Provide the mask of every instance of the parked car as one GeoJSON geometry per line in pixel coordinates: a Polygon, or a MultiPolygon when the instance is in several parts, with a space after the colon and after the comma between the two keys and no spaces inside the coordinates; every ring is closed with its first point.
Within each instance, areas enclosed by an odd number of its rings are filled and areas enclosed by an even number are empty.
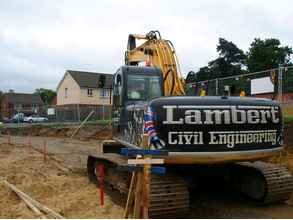
{"type": "Polygon", "coordinates": [[[11,119],[10,122],[15,123],[23,123],[24,121],[24,119],[25,117],[23,113],[19,113],[15,114],[11,119]]]}
{"type": "Polygon", "coordinates": [[[0,116],[0,125],[4,123],[5,123],[5,121],[3,117],[2,116],[1,114],[0,116]]]}
{"type": "Polygon", "coordinates": [[[48,120],[48,118],[44,117],[37,116],[33,115],[32,115],[28,117],[24,117],[24,122],[34,123],[41,122],[47,122],[48,120]]]}
{"type": "Polygon", "coordinates": [[[1,117],[3,118],[0,120],[2,123],[10,123],[12,121],[8,118],[1,117]]]}

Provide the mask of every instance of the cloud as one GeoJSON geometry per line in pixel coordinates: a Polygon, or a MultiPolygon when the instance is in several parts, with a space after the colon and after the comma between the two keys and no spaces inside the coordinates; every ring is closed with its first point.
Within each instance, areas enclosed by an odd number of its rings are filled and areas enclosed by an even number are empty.
{"type": "Polygon", "coordinates": [[[180,60],[182,72],[186,74],[189,70],[196,70],[217,56],[216,47],[219,37],[223,37],[233,42],[241,48],[247,50],[252,40],[256,37],[266,38],[271,37],[279,38],[283,44],[292,45],[292,29],[290,23],[293,17],[293,8],[288,0],[281,0],[276,2],[244,0],[235,2],[231,0],[215,1],[210,0],[160,1],[151,0],[145,1],[131,0],[127,1],[113,0],[95,1],[91,0],[85,1],[63,0],[32,1],[11,0],[0,2],[0,52],[0,73],[1,77],[0,90],[13,89],[20,92],[30,92],[40,87],[55,89],[66,69],[74,69],[90,71],[114,73],[119,66],[123,65],[128,33],[145,33],[153,29],[160,30],[163,37],[172,41],[180,60]]]}

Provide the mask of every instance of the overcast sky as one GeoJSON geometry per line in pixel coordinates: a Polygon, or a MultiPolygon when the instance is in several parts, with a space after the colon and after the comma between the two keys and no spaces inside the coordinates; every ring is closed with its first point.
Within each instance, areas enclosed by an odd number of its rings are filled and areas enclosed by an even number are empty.
{"type": "Polygon", "coordinates": [[[217,56],[216,47],[219,36],[234,42],[237,46],[246,51],[255,37],[266,38],[279,38],[284,45],[293,45],[293,2],[289,0],[270,1],[266,0],[222,0],[170,1],[149,0],[145,1],[133,0],[110,0],[100,1],[81,0],[77,1],[71,0],[31,0],[0,0],[0,90],[5,91],[13,89],[17,92],[31,92],[40,87],[55,89],[67,69],[90,71],[97,72],[114,73],[119,66],[123,64],[128,35],[130,33],[146,33],[151,30],[159,30],[164,38],[172,41],[177,52],[183,73],[193,70],[195,71],[217,56]]]}

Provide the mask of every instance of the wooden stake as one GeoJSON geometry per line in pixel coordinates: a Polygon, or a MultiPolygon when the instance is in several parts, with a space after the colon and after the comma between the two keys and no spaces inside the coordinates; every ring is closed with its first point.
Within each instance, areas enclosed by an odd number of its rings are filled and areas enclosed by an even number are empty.
{"type": "Polygon", "coordinates": [[[142,188],[143,180],[143,176],[141,172],[139,172],[135,175],[137,175],[137,182],[135,192],[134,208],[133,211],[133,218],[141,218],[141,214],[142,200],[142,188]]]}
{"type": "Polygon", "coordinates": [[[30,201],[16,193],[26,204],[37,216],[38,218],[47,219],[47,218],[37,207],[33,205],[30,201]]]}
{"type": "Polygon", "coordinates": [[[11,184],[6,181],[7,180],[2,180],[4,183],[6,185],[15,192],[15,194],[19,196],[19,198],[21,198],[25,203],[28,207],[29,208],[38,216],[36,217],[44,218],[42,219],[46,218],[42,212],[29,200],[20,193],[21,191],[19,190],[11,184]]]}
{"type": "MultiPolygon", "coordinates": [[[[143,196],[142,218],[147,219],[149,218],[149,213],[150,197],[149,199],[150,189],[151,176],[150,174],[151,164],[144,164],[143,173],[143,196]]],[[[142,143],[144,148],[149,149],[148,135],[144,134],[143,136],[142,143]]],[[[144,158],[148,159],[151,159],[151,156],[147,156],[144,158]]]]}
{"type": "Polygon", "coordinates": [[[31,142],[31,138],[32,137],[28,136],[28,151],[31,155],[32,153],[32,147],[31,142]]]}
{"type": "MultiPolygon", "coordinates": [[[[126,206],[124,214],[124,218],[128,218],[131,212],[132,212],[132,216],[129,217],[134,218],[149,218],[150,195],[150,189],[151,175],[150,171],[151,167],[151,163],[147,163],[150,159],[151,161],[151,156],[147,156],[143,159],[147,159],[145,160],[141,159],[142,164],[144,164],[143,170],[143,174],[142,172],[134,173],[133,171],[132,175],[126,206]]],[[[142,142],[141,146],[145,149],[149,149],[148,139],[148,135],[144,134],[142,138],[142,142]]],[[[137,162],[139,160],[137,159],[139,155],[138,154],[135,161],[137,162]]]]}
{"type": "Polygon", "coordinates": [[[47,158],[47,151],[46,147],[47,149],[46,139],[44,139],[43,150],[43,161],[46,162],[47,158]]]}
{"type": "Polygon", "coordinates": [[[142,218],[147,219],[149,218],[149,210],[150,200],[149,196],[150,192],[150,187],[151,177],[150,173],[151,165],[147,164],[144,165],[143,174],[143,205],[142,218]]]}
{"type": "Polygon", "coordinates": [[[12,184],[5,180],[3,180],[3,183],[9,187],[12,190],[20,196],[31,203],[40,210],[41,210],[46,213],[55,218],[60,219],[64,219],[64,217],[52,210],[45,206],[41,204],[37,201],[30,197],[26,194],[18,189],[12,184]]]}
{"type": "Polygon", "coordinates": [[[95,111],[91,111],[87,117],[85,119],[80,125],[80,126],[77,127],[77,128],[73,133],[70,138],[72,139],[82,126],[84,125],[94,112],[95,111]]]}
{"type": "Polygon", "coordinates": [[[104,179],[105,175],[104,170],[104,165],[102,164],[99,165],[95,168],[98,170],[99,176],[99,181],[100,197],[100,205],[103,206],[104,204],[104,179]]]}
{"type": "Polygon", "coordinates": [[[9,130],[8,133],[8,145],[11,145],[11,135],[9,130]]]}
{"type": "Polygon", "coordinates": [[[126,205],[125,211],[124,214],[124,218],[128,218],[131,210],[131,206],[133,205],[134,197],[134,193],[136,177],[136,173],[134,172],[132,172],[131,182],[130,185],[129,189],[128,194],[126,205]]]}

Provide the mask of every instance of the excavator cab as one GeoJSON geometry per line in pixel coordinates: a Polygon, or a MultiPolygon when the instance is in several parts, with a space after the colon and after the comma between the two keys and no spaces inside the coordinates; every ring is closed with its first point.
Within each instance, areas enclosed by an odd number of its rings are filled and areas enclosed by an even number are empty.
{"type": "Polygon", "coordinates": [[[131,136],[132,139],[137,137],[135,129],[138,129],[138,123],[140,128],[142,127],[143,119],[143,113],[144,109],[148,102],[156,98],[160,97],[164,95],[162,73],[160,69],[153,67],[125,66],[121,66],[118,70],[114,76],[113,85],[113,109],[112,113],[113,119],[113,131],[114,137],[124,136],[131,136]]]}

